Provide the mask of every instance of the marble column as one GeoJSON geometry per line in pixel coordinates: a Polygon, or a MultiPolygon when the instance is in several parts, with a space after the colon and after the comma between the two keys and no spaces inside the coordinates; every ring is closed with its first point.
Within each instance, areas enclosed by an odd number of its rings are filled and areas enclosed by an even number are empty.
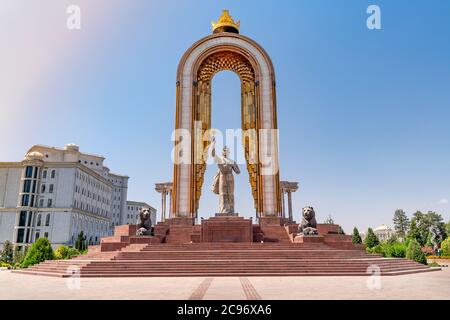
{"type": "Polygon", "coordinates": [[[159,193],[161,193],[161,222],[165,222],[167,219],[167,195],[169,195],[169,218],[172,218],[172,195],[173,183],[169,182],[165,183],[156,183],[155,186],[155,190],[159,193]]]}
{"type": "Polygon", "coordinates": [[[297,191],[298,189],[298,183],[296,182],[281,181],[280,184],[280,192],[281,200],[280,198],[282,209],[282,218],[286,219],[286,212],[288,215],[288,220],[290,223],[294,222],[293,214],[292,199],[292,193],[297,191]],[[286,207],[285,198],[285,194],[287,194],[288,199],[287,208],[286,207]]]}

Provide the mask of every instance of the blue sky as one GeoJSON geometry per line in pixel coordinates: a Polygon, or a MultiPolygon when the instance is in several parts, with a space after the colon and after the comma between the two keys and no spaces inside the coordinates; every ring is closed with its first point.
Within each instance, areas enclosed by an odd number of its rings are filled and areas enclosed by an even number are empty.
{"type": "MultiPolygon", "coordinates": [[[[62,146],[67,143],[77,143],[82,151],[104,155],[108,166],[115,172],[130,175],[129,199],[145,200],[159,209],[160,200],[153,183],[172,180],[171,139],[175,114],[175,77],[179,59],[192,43],[212,32],[210,22],[218,18],[222,9],[229,9],[234,18],[241,21],[241,34],[251,37],[263,46],[272,58],[277,76],[278,122],[280,130],[281,179],[298,181],[301,189],[293,196],[295,216],[299,219],[301,206],[314,205],[320,222],[330,215],[349,232],[355,225],[362,229],[384,223],[391,224],[394,210],[403,207],[410,215],[416,210],[436,210],[450,220],[450,176],[450,89],[450,24],[448,20],[450,1],[324,1],[247,1],[177,0],[168,1],[116,0],[49,0],[31,1],[3,1],[0,5],[0,93],[0,161],[19,161],[32,144],[62,146]],[[82,11],[82,28],[78,31],[67,31],[65,8],[70,4],[78,4],[82,11]],[[382,30],[368,30],[366,8],[371,4],[379,4],[382,14],[382,30]]],[[[230,72],[221,72],[213,80],[213,125],[220,129],[240,127],[240,90],[238,78],[230,72]]],[[[254,214],[246,169],[241,165],[242,173],[236,180],[236,208],[244,217],[254,214]]],[[[215,169],[208,167],[199,216],[208,217],[216,211],[218,199],[209,189],[215,169]]]]}

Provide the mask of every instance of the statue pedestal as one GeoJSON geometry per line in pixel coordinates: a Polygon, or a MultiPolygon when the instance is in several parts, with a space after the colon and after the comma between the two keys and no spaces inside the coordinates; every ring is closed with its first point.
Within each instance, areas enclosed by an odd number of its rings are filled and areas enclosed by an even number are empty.
{"type": "Polygon", "coordinates": [[[238,213],[215,213],[215,217],[237,217],[238,215],[238,213]]]}
{"type": "Polygon", "coordinates": [[[253,226],[252,219],[245,219],[242,217],[226,215],[228,216],[218,216],[202,220],[201,227],[201,242],[253,242],[253,226]]]}

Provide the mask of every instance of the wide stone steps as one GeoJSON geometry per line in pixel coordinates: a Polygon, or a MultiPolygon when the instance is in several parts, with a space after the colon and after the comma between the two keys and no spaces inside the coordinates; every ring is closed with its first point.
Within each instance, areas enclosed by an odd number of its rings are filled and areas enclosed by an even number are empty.
{"type": "MultiPolygon", "coordinates": [[[[245,266],[245,269],[241,268],[244,266],[214,266],[216,267],[193,266],[181,268],[179,267],[166,267],[162,270],[159,266],[148,266],[137,268],[119,266],[113,267],[98,266],[96,267],[88,267],[81,270],[81,274],[97,274],[126,273],[133,273],[137,274],[142,273],[160,272],[169,273],[182,273],[187,271],[192,272],[205,272],[209,274],[213,272],[241,272],[246,273],[277,272],[281,273],[304,272],[311,272],[315,271],[320,272],[350,272],[354,271],[367,273],[367,265],[361,266],[341,266],[337,265],[323,266],[304,266],[306,270],[299,270],[297,266],[279,268],[280,266],[260,266],[245,266]]],[[[425,268],[411,265],[409,266],[390,266],[380,267],[381,272],[408,270],[427,269],[425,268]]],[[[64,271],[67,274],[67,269],[47,267],[40,268],[34,268],[33,271],[58,272],[64,271]]]]}
{"type": "Polygon", "coordinates": [[[69,277],[73,273],[82,277],[134,277],[179,276],[335,276],[368,275],[369,265],[378,267],[381,275],[392,275],[430,271],[436,270],[406,259],[390,259],[382,258],[378,255],[368,254],[361,250],[342,250],[334,249],[324,244],[262,243],[235,244],[231,243],[197,243],[193,244],[132,244],[119,251],[109,253],[99,252],[77,257],[76,259],[47,261],[23,270],[13,271],[18,273],[50,276],[69,277]]]}

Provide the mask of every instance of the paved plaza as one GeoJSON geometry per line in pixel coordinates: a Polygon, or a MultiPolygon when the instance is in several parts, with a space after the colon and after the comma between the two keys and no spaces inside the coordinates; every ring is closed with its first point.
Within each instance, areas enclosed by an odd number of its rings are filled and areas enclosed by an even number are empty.
{"type": "Polygon", "coordinates": [[[444,268],[440,271],[398,276],[387,276],[376,279],[362,276],[356,277],[345,276],[341,277],[172,277],[136,278],[93,278],[69,279],[16,274],[9,271],[0,271],[0,299],[150,299],[186,300],[191,299],[217,300],[304,299],[450,299],[450,268],[444,268]]]}

